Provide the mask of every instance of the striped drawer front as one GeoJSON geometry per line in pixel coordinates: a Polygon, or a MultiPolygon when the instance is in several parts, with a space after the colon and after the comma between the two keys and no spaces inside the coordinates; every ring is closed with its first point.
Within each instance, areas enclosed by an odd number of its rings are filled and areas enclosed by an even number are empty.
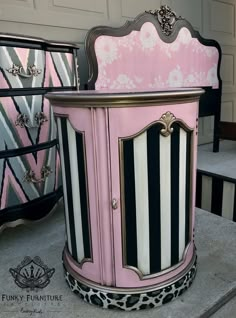
{"type": "Polygon", "coordinates": [[[86,149],[85,151],[84,137],[83,133],[77,132],[74,130],[69,121],[65,118],[57,118],[58,130],[60,149],[64,198],[66,222],[67,242],[69,251],[75,261],[81,263],[92,258],[91,238],[89,220],[89,204],[87,186],[86,149]]]}
{"type": "Polygon", "coordinates": [[[0,143],[0,152],[11,149],[15,149],[21,147],[36,145],[56,139],[56,126],[54,116],[48,100],[42,95],[30,95],[28,96],[0,97],[0,132],[1,136],[0,143]]]}
{"type": "Polygon", "coordinates": [[[197,207],[236,222],[236,190],[235,192],[236,184],[236,180],[234,179],[214,174],[208,173],[204,171],[198,170],[197,175],[197,181],[196,204],[197,207]]]}
{"type": "Polygon", "coordinates": [[[76,87],[76,75],[75,62],[74,55],[71,53],[57,52],[47,52],[46,54],[47,66],[47,70],[45,80],[45,84],[44,82],[45,87],[76,87]]]}
{"type": "Polygon", "coordinates": [[[11,89],[34,88],[42,88],[44,83],[46,62],[46,55],[43,50],[17,47],[0,46],[0,89],[11,89]]]}
{"type": "Polygon", "coordinates": [[[191,168],[192,132],[178,123],[172,124],[173,132],[166,136],[162,135],[163,129],[163,124],[157,123],[132,138],[122,138],[120,141],[120,163],[122,171],[121,190],[122,188],[121,197],[125,199],[122,202],[123,246],[123,260],[124,266],[131,266],[136,268],[144,275],[154,274],[173,266],[183,260],[186,248],[192,237],[191,228],[191,204],[190,200],[191,194],[191,168]]]}
{"type": "MultiPolygon", "coordinates": [[[[5,153],[5,157],[0,157],[0,208],[1,210],[39,198],[44,195],[51,193],[57,189],[60,184],[60,162],[56,146],[50,146],[49,148],[37,151],[36,149],[32,152],[27,153],[15,156],[14,153],[5,153]]],[[[23,152],[24,148],[20,151],[23,152]]]]}

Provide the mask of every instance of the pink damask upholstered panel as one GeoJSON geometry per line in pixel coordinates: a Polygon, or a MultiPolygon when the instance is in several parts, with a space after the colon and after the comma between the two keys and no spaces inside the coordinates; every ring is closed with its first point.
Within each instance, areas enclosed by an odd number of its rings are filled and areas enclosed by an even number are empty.
{"type": "Polygon", "coordinates": [[[214,88],[219,88],[219,81],[217,75],[217,67],[219,60],[219,53],[217,48],[201,44],[198,39],[192,37],[190,32],[187,28],[183,27],[180,31],[175,41],[171,43],[167,43],[161,40],[154,25],[150,22],[145,22],[139,31],[133,31],[128,35],[121,37],[117,37],[102,35],[97,38],[94,46],[98,64],[98,77],[95,86],[97,90],[105,89],[131,89],[135,88],[142,89],[160,89],[170,87],[210,86],[214,88]]]}

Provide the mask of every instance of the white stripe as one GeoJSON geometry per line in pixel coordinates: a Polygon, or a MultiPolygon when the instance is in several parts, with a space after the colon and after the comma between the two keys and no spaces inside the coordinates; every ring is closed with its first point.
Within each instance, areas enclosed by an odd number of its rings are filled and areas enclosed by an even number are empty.
{"type": "Polygon", "coordinates": [[[170,142],[171,140],[170,136],[168,137],[164,137],[160,134],[160,200],[161,214],[160,212],[161,218],[161,270],[170,267],[171,263],[171,178],[170,174],[171,168],[171,146],[170,142]]]}
{"type": "Polygon", "coordinates": [[[68,201],[67,195],[66,178],[65,174],[64,157],[62,140],[61,123],[61,119],[59,118],[57,118],[58,135],[59,139],[59,143],[60,157],[62,174],[63,188],[64,199],[65,213],[66,232],[67,238],[68,248],[70,253],[72,254],[71,239],[69,223],[68,201]]]}
{"type": "Polygon", "coordinates": [[[148,180],[147,157],[147,138],[146,131],[139,136],[134,139],[134,160],[135,180],[136,214],[137,240],[137,249],[138,267],[142,272],[144,274],[150,274],[150,264],[149,231],[149,212],[148,189],[148,180]]]}
{"type": "Polygon", "coordinates": [[[71,175],[72,190],[73,206],[74,217],[75,229],[76,242],[77,252],[78,261],[81,262],[84,258],[84,252],[83,235],[82,226],[81,209],[80,192],[79,177],[77,152],[76,137],[75,132],[70,123],[68,119],[67,122],[68,143],[69,149],[69,155],[71,175]]]}
{"type": "Polygon", "coordinates": [[[202,175],[202,186],[201,203],[201,207],[202,209],[207,211],[211,211],[211,206],[212,188],[212,178],[204,175],[202,175]]]}
{"type": "Polygon", "coordinates": [[[180,133],[179,154],[179,260],[182,260],[184,251],[185,249],[185,237],[186,209],[186,204],[185,206],[186,198],[186,185],[186,172],[186,158],[187,146],[186,148],[187,142],[187,134],[181,127],[180,129],[180,133]]]}
{"type": "MultiPolygon", "coordinates": [[[[22,114],[26,113],[27,116],[31,118],[31,109],[28,102],[26,98],[26,96],[15,96],[13,97],[18,106],[19,106],[21,113],[22,114]]],[[[32,125],[32,122],[31,123],[32,125]]]]}
{"type": "MultiPolygon", "coordinates": [[[[64,62],[62,58],[61,53],[53,52],[53,55],[56,57],[57,56],[59,60],[59,64],[61,68],[62,72],[63,71],[65,78],[65,80],[68,82],[64,83],[63,81],[63,86],[70,86],[71,84],[70,78],[69,78],[66,67],[65,66],[64,62]]],[[[57,71],[60,72],[59,68],[57,71]]],[[[64,79],[62,78],[61,78],[62,80],[64,79]]],[[[55,61],[56,63],[56,60],[55,61]]]]}
{"type": "Polygon", "coordinates": [[[235,184],[225,181],[224,180],[223,187],[223,193],[222,212],[222,216],[230,220],[233,220],[234,210],[234,206],[235,188],[235,184]]]}
{"type": "Polygon", "coordinates": [[[52,182],[53,181],[52,178],[55,179],[56,177],[56,172],[57,171],[53,170],[52,163],[53,165],[54,163],[56,168],[56,163],[55,163],[56,159],[56,153],[55,145],[47,150],[48,151],[48,155],[47,166],[49,166],[52,170],[52,174],[47,177],[44,183],[44,194],[46,194],[52,191],[53,191],[53,187],[52,182]],[[52,161],[52,154],[54,155],[52,161]],[[50,183],[49,185],[49,181],[51,181],[50,183]],[[51,185],[52,187],[50,187],[51,185]]]}
{"type": "Polygon", "coordinates": [[[12,68],[14,63],[11,58],[7,50],[7,47],[2,47],[2,49],[4,53],[3,58],[1,58],[1,65],[4,71],[5,76],[7,77],[10,83],[13,88],[23,88],[22,82],[21,81],[18,76],[11,75],[13,74],[5,71],[9,68],[9,64],[11,69],[12,68]]]}

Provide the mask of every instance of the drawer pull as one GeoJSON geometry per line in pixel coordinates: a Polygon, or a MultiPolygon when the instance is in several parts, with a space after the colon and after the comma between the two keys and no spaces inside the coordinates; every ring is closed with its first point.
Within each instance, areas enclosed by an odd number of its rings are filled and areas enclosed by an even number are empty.
{"type": "Polygon", "coordinates": [[[44,124],[43,123],[48,121],[47,116],[42,112],[37,112],[34,117],[34,119],[36,123],[35,125],[32,125],[31,126],[29,117],[25,114],[20,114],[18,115],[16,120],[15,123],[16,126],[20,126],[22,128],[26,127],[29,128],[37,128],[44,124]]]}
{"type": "Polygon", "coordinates": [[[37,183],[44,182],[46,179],[52,172],[51,168],[48,166],[43,166],[41,170],[41,178],[37,179],[34,171],[32,170],[30,170],[26,171],[25,175],[23,179],[24,182],[33,183],[37,183]]]}
{"type": "Polygon", "coordinates": [[[14,76],[19,76],[25,78],[29,78],[33,76],[37,77],[40,73],[41,75],[42,70],[37,68],[35,65],[29,66],[27,67],[29,74],[24,73],[23,67],[15,64],[13,62],[12,68],[6,69],[6,70],[14,76]]]}
{"type": "Polygon", "coordinates": [[[15,125],[18,126],[20,126],[22,128],[26,127],[31,128],[29,117],[25,114],[19,114],[17,117],[16,122],[15,120],[15,125]]]}
{"type": "Polygon", "coordinates": [[[43,123],[48,121],[47,116],[42,112],[37,112],[35,115],[34,119],[35,119],[37,127],[41,127],[39,126],[43,125],[43,123]]]}

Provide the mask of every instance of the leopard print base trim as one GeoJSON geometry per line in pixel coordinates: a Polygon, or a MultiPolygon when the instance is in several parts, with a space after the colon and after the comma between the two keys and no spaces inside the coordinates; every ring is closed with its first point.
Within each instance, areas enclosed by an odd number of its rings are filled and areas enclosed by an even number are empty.
{"type": "Polygon", "coordinates": [[[103,308],[114,309],[129,311],[151,308],[157,307],[169,302],[181,295],[190,287],[195,277],[196,273],[196,267],[197,259],[189,271],[176,282],[164,287],[165,288],[160,288],[150,292],[124,294],[111,292],[105,292],[95,288],[88,287],[72,277],[65,268],[65,278],[67,283],[73,292],[79,296],[82,299],[91,304],[99,306],[103,308]]]}

